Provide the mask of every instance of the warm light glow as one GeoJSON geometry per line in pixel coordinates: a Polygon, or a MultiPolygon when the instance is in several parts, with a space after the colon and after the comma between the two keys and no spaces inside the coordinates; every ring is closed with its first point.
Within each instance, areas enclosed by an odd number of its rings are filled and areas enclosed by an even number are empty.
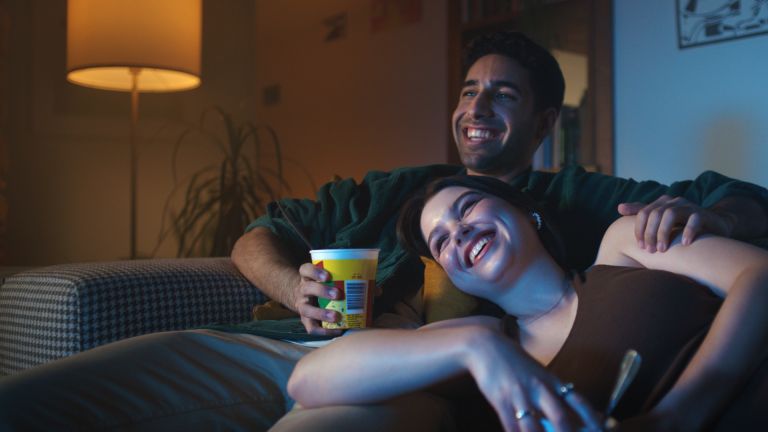
{"type": "Polygon", "coordinates": [[[199,86],[202,18],[202,0],[68,0],[67,35],[67,79],[74,84],[108,90],[131,91],[132,79],[130,68],[140,68],[137,84],[139,92],[160,92],[186,90],[199,86]]]}

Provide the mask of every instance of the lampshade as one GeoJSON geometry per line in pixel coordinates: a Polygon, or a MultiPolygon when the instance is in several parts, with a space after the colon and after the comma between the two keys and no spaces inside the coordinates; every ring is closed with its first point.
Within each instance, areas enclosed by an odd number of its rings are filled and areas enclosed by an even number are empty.
{"type": "Polygon", "coordinates": [[[202,0],[68,0],[67,21],[67,80],[78,85],[106,90],[131,91],[133,83],[131,69],[141,69],[136,84],[139,92],[162,92],[186,90],[200,86],[201,29],[202,25],[202,0]]]}

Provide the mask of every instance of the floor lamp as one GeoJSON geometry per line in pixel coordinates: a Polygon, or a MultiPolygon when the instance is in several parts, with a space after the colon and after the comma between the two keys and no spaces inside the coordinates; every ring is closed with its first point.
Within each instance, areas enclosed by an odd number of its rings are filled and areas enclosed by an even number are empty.
{"type": "Polygon", "coordinates": [[[202,0],[68,0],[67,11],[67,81],[78,85],[105,90],[131,92],[130,151],[130,259],[137,258],[136,240],[137,236],[137,168],[138,152],[136,132],[138,117],[138,96],[140,92],[168,92],[192,89],[200,86],[200,66],[202,15],[202,0]]]}

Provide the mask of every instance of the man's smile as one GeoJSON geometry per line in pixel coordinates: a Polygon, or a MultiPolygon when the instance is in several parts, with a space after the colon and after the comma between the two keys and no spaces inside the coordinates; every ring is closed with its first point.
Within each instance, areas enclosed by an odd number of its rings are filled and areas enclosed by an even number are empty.
{"type": "Polygon", "coordinates": [[[465,139],[470,142],[475,143],[479,143],[484,141],[498,139],[501,135],[500,131],[494,128],[482,127],[469,126],[462,128],[462,133],[465,139]]]}

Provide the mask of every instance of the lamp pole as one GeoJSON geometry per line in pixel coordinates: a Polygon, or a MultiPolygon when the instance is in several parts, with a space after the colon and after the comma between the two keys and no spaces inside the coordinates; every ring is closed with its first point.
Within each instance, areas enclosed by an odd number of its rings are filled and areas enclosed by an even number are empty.
{"type": "Polygon", "coordinates": [[[139,99],[138,84],[138,77],[142,68],[131,67],[129,70],[132,78],[131,95],[131,119],[129,139],[130,143],[130,192],[130,226],[129,230],[130,242],[130,254],[129,258],[132,260],[137,258],[137,177],[138,155],[136,132],[138,121],[138,103],[139,99]]]}

